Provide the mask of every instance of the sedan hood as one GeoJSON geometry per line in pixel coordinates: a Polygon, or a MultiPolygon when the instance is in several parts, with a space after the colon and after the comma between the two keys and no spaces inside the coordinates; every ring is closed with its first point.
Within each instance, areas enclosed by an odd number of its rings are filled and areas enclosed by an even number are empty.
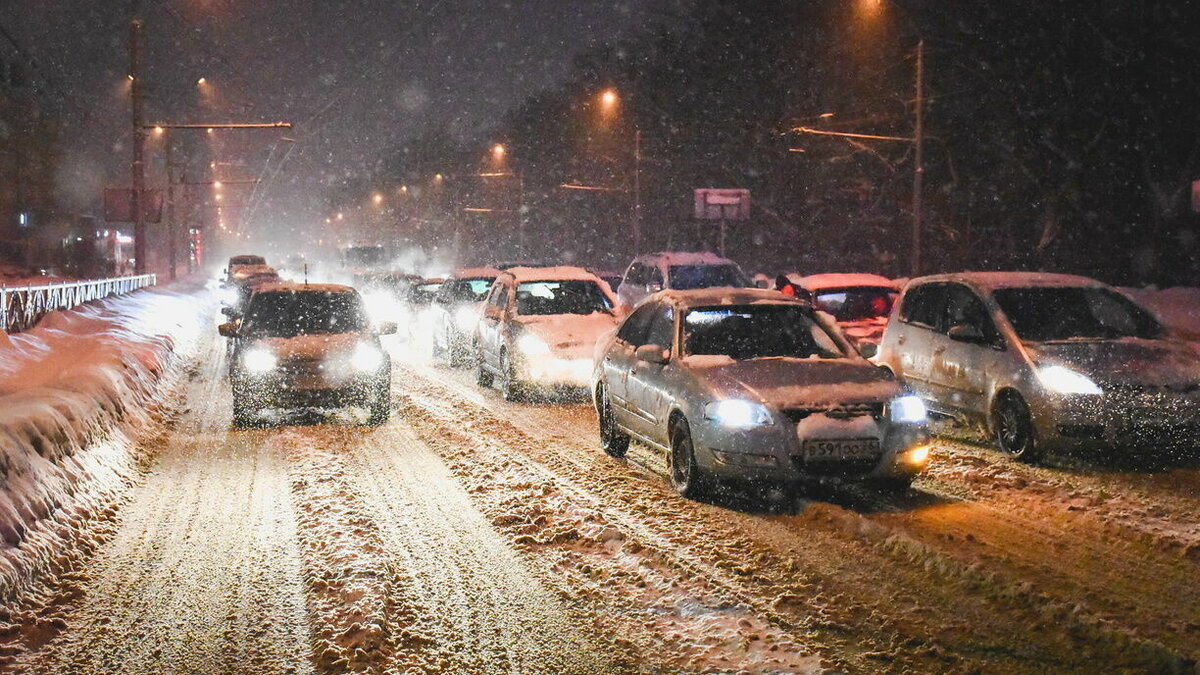
{"type": "Polygon", "coordinates": [[[901,386],[874,365],[848,359],[821,359],[767,358],[738,361],[725,357],[689,356],[682,360],[683,365],[692,370],[698,378],[705,380],[717,396],[723,398],[746,397],[780,409],[826,407],[835,405],[887,401],[902,394],[901,386]]]}
{"type": "Polygon", "coordinates": [[[1030,344],[1029,349],[1039,363],[1061,365],[1086,375],[1101,385],[1109,384],[1143,386],[1148,385],[1192,387],[1200,383],[1200,360],[1185,344],[1171,341],[1134,338],[1125,338],[1116,340],[1097,340],[1030,344]]]}
{"type": "Polygon", "coordinates": [[[524,330],[542,340],[559,358],[592,358],[598,340],[617,326],[618,319],[611,314],[599,312],[586,315],[562,315],[522,316],[517,319],[524,330]]]}
{"type": "Polygon", "coordinates": [[[352,351],[356,345],[364,340],[364,335],[357,333],[302,335],[288,338],[273,337],[260,339],[257,343],[271,350],[281,363],[320,360],[336,354],[342,354],[352,351]]]}

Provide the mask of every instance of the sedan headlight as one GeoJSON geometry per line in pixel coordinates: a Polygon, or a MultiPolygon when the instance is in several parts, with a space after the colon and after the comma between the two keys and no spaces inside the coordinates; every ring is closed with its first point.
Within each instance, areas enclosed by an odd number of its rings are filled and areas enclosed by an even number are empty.
{"type": "Polygon", "coordinates": [[[379,349],[372,345],[365,343],[359,343],[355,349],[351,356],[351,365],[357,370],[361,372],[372,372],[380,368],[384,360],[384,355],[379,349]]]}
{"type": "Polygon", "coordinates": [[[1077,394],[1098,395],[1103,393],[1101,389],[1090,377],[1061,366],[1053,365],[1040,368],[1037,372],[1039,379],[1044,387],[1051,392],[1059,394],[1077,394]]]}
{"type": "Polygon", "coordinates": [[[750,401],[744,400],[731,399],[708,404],[705,409],[705,417],[727,427],[736,428],[746,428],[771,424],[772,420],[770,412],[764,405],[750,401]]]}
{"type": "Polygon", "coordinates": [[[543,340],[532,334],[526,333],[517,340],[517,347],[524,355],[534,357],[548,355],[551,351],[550,347],[543,340]]]}
{"type": "Polygon", "coordinates": [[[477,324],[478,320],[478,314],[473,308],[467,307],[461,307],[455,312],[454,317],[455,325],[461,333],[472,333],[477,324]]]}
{"type": "Polygon", "coordinates": [[[889,408],[892,422],[916,424],[927,422],[927,409],[924,403],[918,396],[909,394],[899,397],[891,401],[889,408]]]}
{"type": "Polygon", "coordinates": [[[262,374],[273,370],[278,365],[278,360],[275,354],[263,348],[253,348],[245,352],[242,358],[243,364],[247,371],[257,374],[262,374]]]}

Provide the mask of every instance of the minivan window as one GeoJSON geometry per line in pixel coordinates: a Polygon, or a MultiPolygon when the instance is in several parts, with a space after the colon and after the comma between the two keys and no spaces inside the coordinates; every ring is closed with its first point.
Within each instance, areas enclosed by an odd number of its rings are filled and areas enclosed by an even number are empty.
{"type": "Polygon", "coordinates": [[[674,265],[669,268],[670,285],[671,289],[685,290],[716,287],[749,287],[750,283],[737,265],[725,264],[727,265],[674,265]]]}
{"type": "Polygon", "coordinates": [[[945,284],[925,284],[909,290],[904,296],[899,316],[902,321],[920,325],[933,329],[938,329],[945,302],[945,284]]]}

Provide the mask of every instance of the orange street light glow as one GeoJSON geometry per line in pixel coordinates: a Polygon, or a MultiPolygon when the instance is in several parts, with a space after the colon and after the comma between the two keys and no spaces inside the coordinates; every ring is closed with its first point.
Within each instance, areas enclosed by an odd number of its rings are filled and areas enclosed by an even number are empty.
{"type": "Polygon", "coordinates": [[[601,102],[606,108],[610,108],[616,105],[618,98],[617,93],[612,89],[606,89],[601,94],[601,102]]]}
{"type": "Polygon", "coordinates": [[[200,77],[197,81],[198,86],[199,85],[204,85],[208,82],[207,81],[205,77],[200,77]]]}
{"type": "Polygon", "coordinates": [[[372,197],[372,201],[377,205],[381,204],[383,200],[383,196],[379,193],[375,193],[372,197]]]}

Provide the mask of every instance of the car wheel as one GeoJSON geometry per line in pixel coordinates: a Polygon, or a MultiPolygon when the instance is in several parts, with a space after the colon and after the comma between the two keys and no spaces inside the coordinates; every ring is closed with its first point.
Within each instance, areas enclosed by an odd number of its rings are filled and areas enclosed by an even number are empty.
{"type": "Polygon", "coordinates": [[[1028,405],[1019,394],[1010,391],[1000,395],[994,405],[993,422],[997,443],[1001,451],[1010,456],[1025,461],[1035,460],[1039,453],[1036,444],[1033,423],[1028,405]]]}
{"type": "Polygon", "coordinates": [[[486,388],[493,387],[494,375],[484,367],[484,357],[481,351],[477,355],[475,364],[476,368],[476,383],[480,386],[486,388]]]}
{"type": "Polygon", "coordinates": [[[689,425],[685,419],[680,419],[673,427],[671,433],[671,450],[669,454],[670,474],[672,485],[677,492],[682,496],[689,499],[698,500],[705,494],[706,481],[701,469],[695,461],[694,450],[689,425]]]}
{"type": "Polygon", "coordinates": [[[390,381],[384,380],[375,387],[375,393],[369,409],[368,425],[373,426],[378,426],[384,424],[389,419],[391,411],[391,392],[390,381]]]}
{"type": "Polygon", "coordinates": [[[519,379],[516,373],[515,367],[508,355],[507,351],[501,353],[501,369],[502,373],[501,390],[504,399],[508,401],[518,401],[524,398],[524,385],[519,379]]]}
{"type": "Polygon", "coordinates": [[[616,424],[614,414],[607,393],[607,388],[601,385],[597,393],[597,409],[599,421],[599,430],[602,449],[609,455],[616,458],[621,458],[626,455],[630,442],[629,436],[619,431],[616,424]]]}

